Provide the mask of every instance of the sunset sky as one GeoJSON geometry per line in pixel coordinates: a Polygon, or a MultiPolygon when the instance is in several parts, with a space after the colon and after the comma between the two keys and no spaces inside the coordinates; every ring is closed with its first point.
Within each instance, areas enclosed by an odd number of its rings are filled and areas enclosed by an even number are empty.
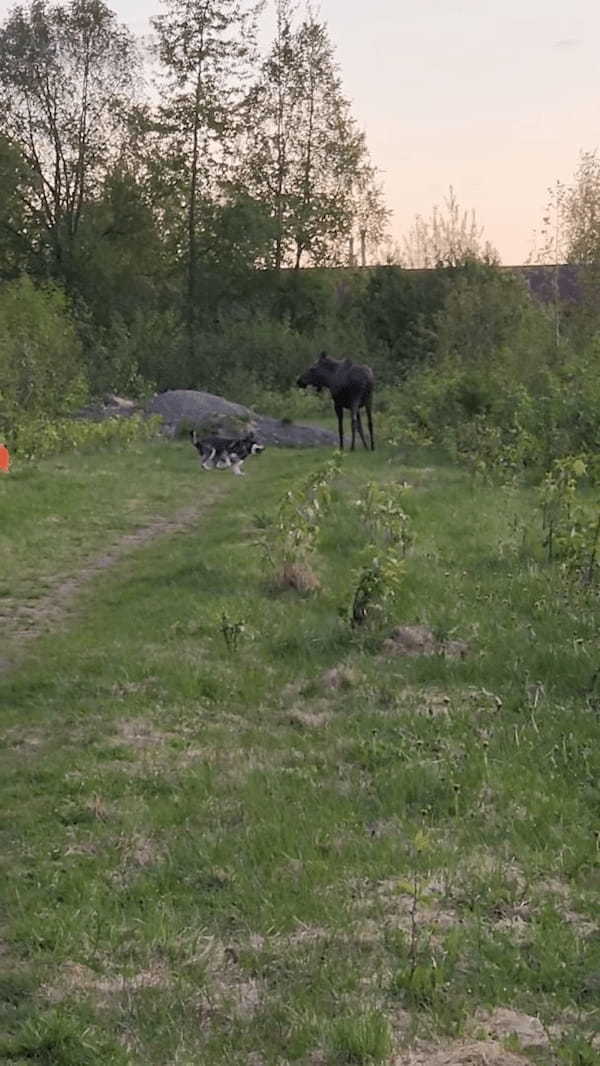
{"type": "MultiPolygon", "coordinates": [[[[381,170],[388,203],[394,212],[392,226],[395,239],[401,239],[417,213],[429,215],[434,204],[442,202],[451,184],[462,207],[474,208],[489,240],[497,247],[504,263],[522,263],[532,248],[532,233],[542,217],[548,187],[557,180],[570,181],[582,150],[594,150],[600,143],[600,5],[594,0],[487,0],[368,0],[322,0],[318,11],[329,26],[342,73],[345,91],[352,101],[355,116],[366,131],[373,160],[381,170]]],[[[139,33],[148,33],[150,16],[160,10],[159,0],[107,0],[120,17],[139,33]]],[[[12,6],[0,0],[3,14],[12,6]]]]}

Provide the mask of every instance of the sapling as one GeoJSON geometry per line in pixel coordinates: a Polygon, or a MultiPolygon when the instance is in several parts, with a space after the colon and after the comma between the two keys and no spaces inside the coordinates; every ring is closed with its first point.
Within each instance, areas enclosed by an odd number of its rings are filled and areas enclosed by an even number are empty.
{"type": "Polygon", "coordinates": [[[331,502],[331,485],[341,468],[341,455],[336,455],[298,482],[296,486],[286,492],[278,507],[274,522],[263,531],[261,542],[267,563],[277,572],[281,584],[301,591],[310,591],[318,587],[318,581],[312,567],[312,558],[320,530],[322,519],[331,502]]]}
{"type": "Polygon", "coordinates": [[[237,651],[238,645],[242,635],[245,630],[245,623],[241,620],[232,622],[224,611],[221,618],[221,631],[226,645],[229,652],[233,652],[237,651]]]}

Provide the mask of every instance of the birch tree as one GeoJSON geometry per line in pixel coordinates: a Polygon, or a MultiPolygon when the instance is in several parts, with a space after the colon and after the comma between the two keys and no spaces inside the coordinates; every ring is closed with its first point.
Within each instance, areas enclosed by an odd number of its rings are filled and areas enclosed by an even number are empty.
{"type": "Polygon", "coordinates": [[[278,269],[287,264],[298,269],[306,258],[315,265],[336,265],[346,260],[350,238],[355,228],[378,235],[383,232],[387,214],[370,160],[365,138],[352,116],[350,104],[343,93],[341,79],[326,25],[309,12],[299,25],[294,25],[295,10],[291,0],[278,0],[276,38],[249,97],[249,127],[244,136],[242,178],[251,192],[268,205],[277,225],[272,264],[278,269]]]}
{"type": "Polygon", "coordinates": [[[232,148],[241,118],[241,105],[246,95],[249,67],[255,55],[256,20],[263,3],[241,0],[164,0],[164,13],[151,20],[157,35],[157,54],[163,69],[162,86],[164,102],[159,111],[160,134],[167,147],[172,182],[185,216],[185,233],[182,238],[181,247],[187,278],[185,309],[190,355],[194,355],[197,313],[199,266],[198,237],[202,200],[218,196],[221,184],[228,177],[232,148]]]}
{"type": "Polygon", "coordinates": [[[474,210],[468,211],[460,207],[454,190],[451,185],[442,209],[436,204],[428,220],[417,214],[408,235],[403,239],[402,254],[402,265],[411,268],[430,269],[440,266],[459,266],[467,260],[498,261],[498,254],[490,242],[484,239],[484,228],[479,224],[474,210]]]}

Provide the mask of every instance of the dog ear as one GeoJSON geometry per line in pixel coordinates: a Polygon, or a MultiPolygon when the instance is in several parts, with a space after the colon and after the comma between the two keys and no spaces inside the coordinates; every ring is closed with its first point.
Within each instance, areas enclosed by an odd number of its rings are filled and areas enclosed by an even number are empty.
{"type": "Polygon", "coordinates": [[[327,359],[327,354],[325,351],[321,351],[321,352],[318,358],[318,362],[322,362],[327,359]]]}

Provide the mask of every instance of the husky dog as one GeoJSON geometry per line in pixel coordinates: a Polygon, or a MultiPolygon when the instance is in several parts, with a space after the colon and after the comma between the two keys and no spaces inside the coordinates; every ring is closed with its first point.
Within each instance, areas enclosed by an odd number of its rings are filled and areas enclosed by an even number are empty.
{"type": "Polygon", "coordinates": [[[194,429],[190,433],[192,442],[198,453],[203,470],[215,469],[231,469],[234,474],[243,475],[242,465],[247,456],[259,454],[264,450],[264,446],[257,442],[255,436],[251,433],[239,438],[227,438],[216,435],[199,437],[194,429]]]}

